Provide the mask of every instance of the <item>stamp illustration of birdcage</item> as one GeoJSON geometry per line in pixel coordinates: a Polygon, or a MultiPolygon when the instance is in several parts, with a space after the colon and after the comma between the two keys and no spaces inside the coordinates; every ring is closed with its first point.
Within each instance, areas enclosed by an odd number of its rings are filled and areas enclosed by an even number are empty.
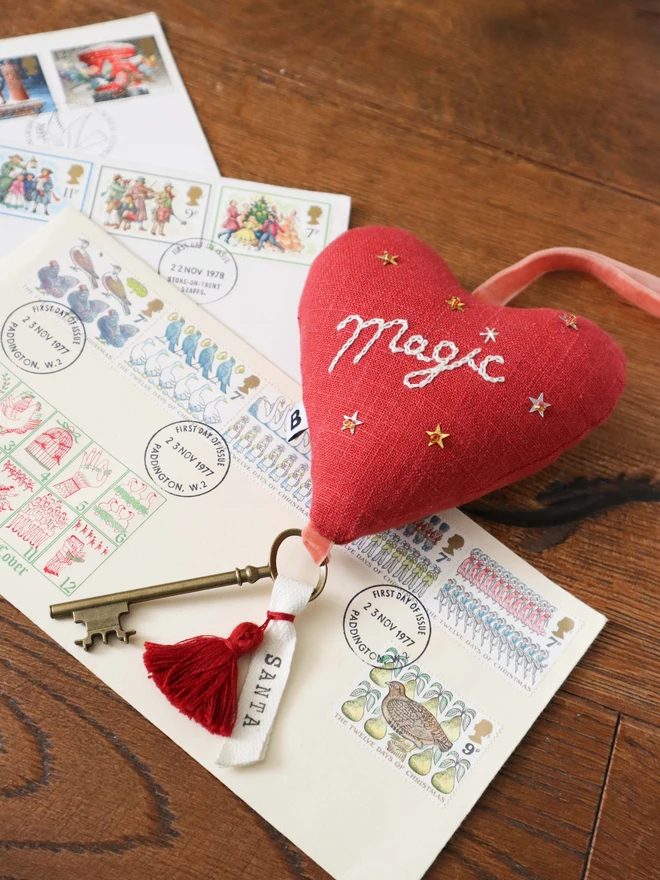
{"type": "Polygon", "coordinates": [[[38,435],[26,448],[28,453],[40,463],[49,470],[60,465],[62,460],[73,447],[73,435],[64,428],[51,428],[38,435]]]}

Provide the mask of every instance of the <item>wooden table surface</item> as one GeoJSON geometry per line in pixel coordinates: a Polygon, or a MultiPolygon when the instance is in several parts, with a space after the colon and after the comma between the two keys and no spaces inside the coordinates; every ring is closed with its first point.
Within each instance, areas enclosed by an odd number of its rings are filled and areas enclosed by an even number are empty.
{"type": "MultiPolygon", "coordinates": [[[[468,289],[533,250],[554,245],[586,246],[660,275],[660,0],[355,0],[344,2],[265,0],[154,0],[178,64],[223,174],[281,185],[349,193],[353,199],[352,223],[405,226],[437,247],[468,289]]],[[[515,305],[563,308],[592,318],[617,339],[629,358],[628,387],[612,419],[552,467],[481,502],[483,525],[537,568],[607,616],[610,623],[429,871],[429,880],[587,880],[652,878],[660,876],[660,690],[659,607],[660,323],[588,277],[565,273],[540,280],[515,305]]],[[[0,879],[29,880],[220,878],[224,880],[321,880],[326,874],[7,603],[0,603],[0,879]]],[[[128,0],[27,0],[2,7],[2,37],[75,26],[149,11],[128,0]]]]}

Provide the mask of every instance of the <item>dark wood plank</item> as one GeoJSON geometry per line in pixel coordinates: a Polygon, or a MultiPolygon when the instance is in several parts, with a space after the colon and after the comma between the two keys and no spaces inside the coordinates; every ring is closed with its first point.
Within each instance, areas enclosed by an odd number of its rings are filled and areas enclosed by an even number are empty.
{"type": "MultiPolygon", "coordinates": [[[[176,53],[191,35],[204,35],[204,54],[216,63],[236,58],[312,86],[346,101],[375,104],[416,126],[427,123],[573,173],[656,199],[660,196],[660,170],[658,166],[660,89],[655,62],[660,45],[660,3],[656,0],[561,0],[490,2],[464,0],[434,4],[419,0],[402,3],[366,0],[350,3],[299,0],[293,8],[286,0],[247,0],[223,5],[221,17],[215,0],[199,0],[194,4],[157,0],[149,5],[165,18],[176,53]]],[[[41,21],[19,15],[11,23],[11,34],[53,23],[64,27],[138,12],[129,0],[84,5],[59,1],[44,6],[41,21]],[[46,9],[56,12],[45,23],[46,9]]]]}
{"type": "Polygon", "coordinates": [[[658,875],[660,860],[660,835],[658,831],[658,818],[660,814],[660,729],[623,716],[618,730],[592,851],[585,880],[608,880],[622,872],[627,880],[647,880],[658,875]]]}
{"type": "MultiPolygon", "coordinates": [[[[142,880],[146,877],[237,878],[323,880],[327,875],[59,647],[54,645],[7,603],[0,603],[0,636],[4,650],[0,665],[0,861],[3,874],[23,880],[67,880],[84,875],[109,880],[119,873],[126,880],[142,880]]],[[[522,865],[528,877],[579,879],[582,874],[616,724],[616,714],[573,696],[557,696],[427,876],[459,878],[496,877],[500,880],[519,878],[522,865]],[[546,873],[549,864],[558,874],[546,873]]]]}

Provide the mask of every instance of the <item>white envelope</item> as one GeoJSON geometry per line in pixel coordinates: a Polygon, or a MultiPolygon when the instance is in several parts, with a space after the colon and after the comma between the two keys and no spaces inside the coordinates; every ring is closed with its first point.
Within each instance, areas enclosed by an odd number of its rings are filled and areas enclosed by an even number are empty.
{"type": "MultiPolygon", "coordinates": [[[[300,380],[298,333],[282,333],[282,328],[297,328],[298,304],[310,264],[321,249],[349,227],[350,197],[223,178],[216,174],[180,172],[140,162],[120,162],[58,151],[37,151],[26,145],[0,143],[0,257],[6,256],[38,227],[71,206],[85,213],[193,299],[295,379],[300,380]],[[262,232],[270,212],[276,219],[276,233],[270,237],[262,232]],[[37,186],[45,187],[47,191],[40,198],[37,186]]],[[[60,274],[68,274],[64,264],[60,274]]]]}
{"type": "Polygon", "coordinates": [[[326,590],[295,620],[298,640],[292,671],[264,763],[231,771],[217,766],[218,739],[179,713],[147,678],[140,654],[144,640],[167,643],[204,633],[227,635],[240,620],[263,621],[269,605],[270,584],[260,583],[137,605],[125,622],[138,632],[127,645],[113,641],[85,652],[73,643],[84,634],[79,623],[51,619],[48,606],[58,601],[266,563],[271,542],[281,529],[303,525],[310,504],[309,445],[306,433],[289,443],[283,429],[300,387],[87,219],[69,208],[2,266],[0,289],[0,584],[3,595],[338,880],[418,880],[426,870],[603,626],[605,618],[539,573],[456,509],[334,551],[326,590]],[[121,282],[130,311],[120,316],[102,290],[74,314],[43,289],[44,269],[72,258],[79,278],[91,273],[121,282]],[[392,805],[415,834],[415,845],[364,846],[363,841],[383,841],[383,805],[392,805]],[[411,730],[401,707],[412,710],[430,736],[411,730]],[[89,243],[86,260],[76,260],[81,238],[89,243]],[[155,299],[164,304],[159,311],[143,307],[155,299]]]}
{"type": "Polygon", "coordinates": [[[218,174],[217,166],[175,63],[156,13],[69,29],[0,40],[0,84],[4,83],[0,97],[0,142],[20,143],[42,152],[57,150],[149,163],[156,159],[160,166],[193,170],[197,174],[218,174]]]}

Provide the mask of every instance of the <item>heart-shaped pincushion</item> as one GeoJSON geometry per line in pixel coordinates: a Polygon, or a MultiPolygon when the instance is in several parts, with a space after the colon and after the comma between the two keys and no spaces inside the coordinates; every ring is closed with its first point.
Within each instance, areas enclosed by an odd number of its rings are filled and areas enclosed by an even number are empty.
{"type": "Polygon", "coordinates": [[[366,227],[349,230],[326,248],[313,263],[302,296],[299,313],[304,401],[311,439],[313,494],[309,524],[321,537],[340,544],[410,522],[469,501],[542,469],[609,417],[625,385],[625,356],[610,336],[586,319],[571,320],[553,309],[517,309],[481,303],[461,287],[441,257],[432,248],[404,230],[384,227],[366,227]],[[396,265],[382,255],[397,256],[396,265]],[[445,436],[438,443],[437,425],[445,436]]]}

